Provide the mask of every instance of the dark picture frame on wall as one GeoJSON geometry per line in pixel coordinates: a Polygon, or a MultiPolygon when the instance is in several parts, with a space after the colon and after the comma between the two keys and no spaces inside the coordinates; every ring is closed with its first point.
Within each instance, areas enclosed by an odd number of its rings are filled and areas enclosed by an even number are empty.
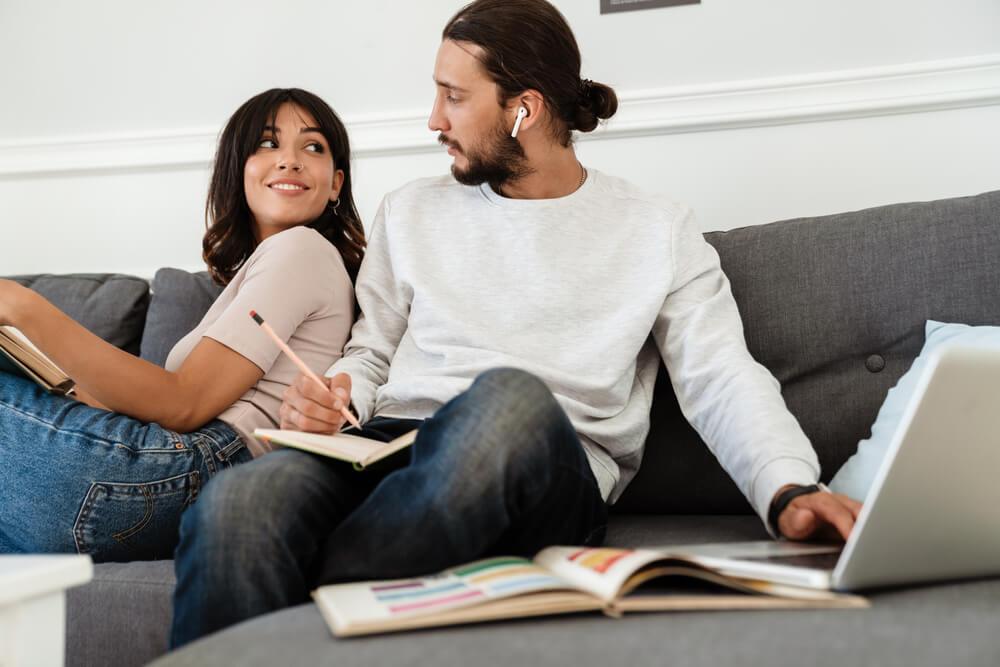
{"type": "Polygon", "coordinates": [[[696,4],[700,4],[701,0],[600,0],[600,13],[604,14],[647,9],[696,4]]]}

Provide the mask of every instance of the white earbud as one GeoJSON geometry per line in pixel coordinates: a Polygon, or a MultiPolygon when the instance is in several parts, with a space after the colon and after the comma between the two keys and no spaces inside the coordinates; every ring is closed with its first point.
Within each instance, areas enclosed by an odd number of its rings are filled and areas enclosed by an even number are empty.
{"type": "Polygon", "coordinates": [[[511,133],[511,138],[516,138],[521,122],[528,112],[525,107],[522,106],[518,108],[516,120],[511,133]]]}

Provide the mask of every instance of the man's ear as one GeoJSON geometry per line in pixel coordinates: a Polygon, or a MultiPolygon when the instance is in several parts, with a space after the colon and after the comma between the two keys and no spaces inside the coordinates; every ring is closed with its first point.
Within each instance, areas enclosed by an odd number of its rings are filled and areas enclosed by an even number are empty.
{"type": "Polygon", "coordinates": [[[535,127],[541,127],[540,123],[547,111],[544,104],[544,99],[540,93],[534,90],[529,90],[516,97],[511,99],[507,107],[510,117],[510,121],[512,125],[516,122],[519,108],[524,108],[526,112],[520,123],[519,132],[523,132],[535,127]]]}

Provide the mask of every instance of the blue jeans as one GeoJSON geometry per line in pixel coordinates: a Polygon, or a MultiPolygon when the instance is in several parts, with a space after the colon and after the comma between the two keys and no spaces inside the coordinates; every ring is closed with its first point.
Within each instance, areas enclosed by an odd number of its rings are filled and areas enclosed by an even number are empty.
{"type": "Polygon", "coordinates": [[[471,387],[424,421],[373,418],[364,431],[383,441],[419,425],[417,441],[399,460],[387,460],[382,468],[357,472],[342,462],[293,450],[278,451],[219,476],[206,487],[203,498],[183,516],[180,543],[174,558],[177,575],[171,643],[174,648],[247,618],[309,601],[309,592],[318,585],[342,581],[403,577],[430,573],[490,554],[532,555],[551,544],[599,544],[604,538],[607,510],[580,441],[566,415],[542,381],[519,370],[500,369],[481,374],[471,387]]]}
{"type": "Polygon", "coordinates": [[[28,379],[0,372],[0,553],[44,553],[75,552],[91,555],[97,562],[170,558],[176,545],[181,514],[194,501],[209,478],[224,469],[252,458],[243,441],[228,425],[215,420],[195,433],[180,434],[112,412],[93,408],[70,398],[49,395],[28,379]]]}

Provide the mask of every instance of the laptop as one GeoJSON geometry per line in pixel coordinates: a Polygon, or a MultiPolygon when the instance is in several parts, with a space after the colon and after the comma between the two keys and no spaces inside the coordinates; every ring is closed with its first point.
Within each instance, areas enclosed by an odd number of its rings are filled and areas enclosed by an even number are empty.
{"type": "Polygon", "coordinates": [[[730,575],[818,589],[850,591],[912,583],[1000,575],[1000,347],[945,346],[933,352],[898,426],[847,543],[835,546],[771,541],[670,547],[730,575]]]}

